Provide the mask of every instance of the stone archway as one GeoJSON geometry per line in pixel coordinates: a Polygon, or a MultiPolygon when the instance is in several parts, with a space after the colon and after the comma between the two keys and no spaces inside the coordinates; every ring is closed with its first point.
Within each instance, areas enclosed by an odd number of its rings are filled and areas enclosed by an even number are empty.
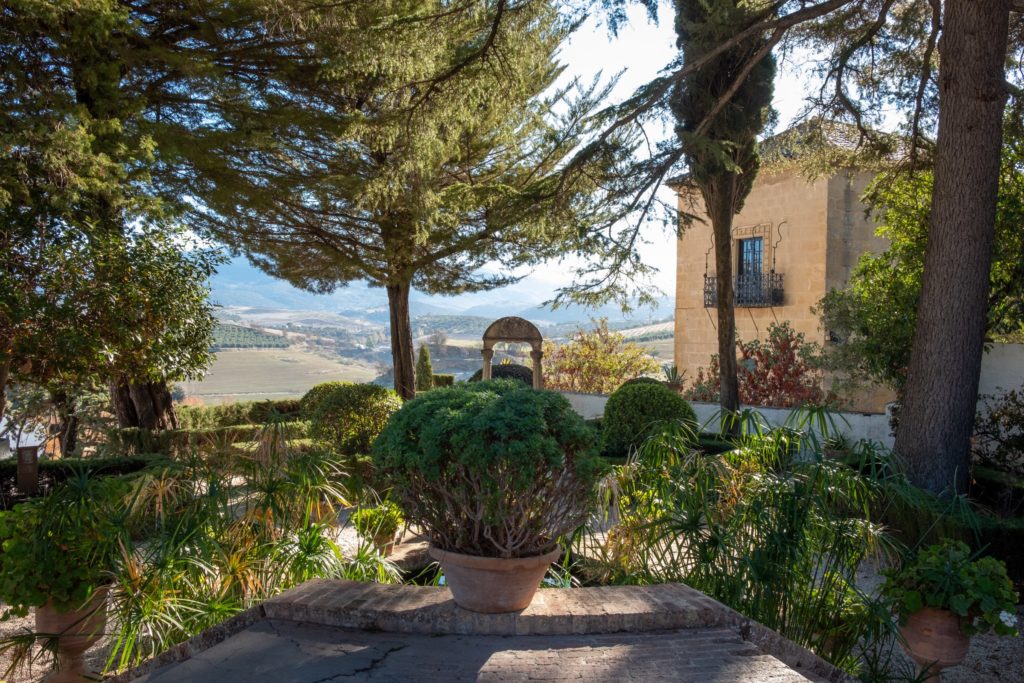
{"type": "Polygon", "coordinates": [[[483,357],[482,379],[486,380],[492,378],[492,368],[493,348],[495,344],[500,342],[527,343],[531,345],[531,356],[533,367],[533,387],[540,390],[543,386],[542,371],[542,337],[538,329],[534,324],[523,318],[514,316],[499,318],[489,326],[483,336],[483,348],[481,352],[483,357]]]}

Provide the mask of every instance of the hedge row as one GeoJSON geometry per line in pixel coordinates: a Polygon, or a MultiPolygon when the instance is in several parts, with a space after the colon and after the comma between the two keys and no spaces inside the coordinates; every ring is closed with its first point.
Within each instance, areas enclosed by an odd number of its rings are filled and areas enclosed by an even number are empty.
{"type": "MultiPolygon", "coordinates": [[[[266,425],[259,424],[242,424],[206,429],[189,429],[167,430],[158,432],[137,428],[128,428],[112,430],[109,435],[109,446],[112,450],[126,454],[157,453],[169,454],[182,450],[229,446],[241,442],[258,441],[266,425]]],[[[309,424],[303,421],[292,421],[280,423],[290,439],[306,439],[309,434],[309,424]]]]}
{"type": "Polygon", "coordinates": [[[253,402],[240,402],[209,406],[181,406],[175,409],[179,427],[183,430],[195,430],[212,429],[245,425],[260,425],[273,421],[298,419],[300,408],[300,399],[282,399],[253,402]]]}
{"type": "MultiPolygon", "coordinates": [[[[149,468],[160,468],[170,463],[165,455],[151,453],[129,457],[64,458],[57,460],[39,460],[39,494],[45,494],[54,486],[72,477],[85,473],[95,476],[121,476],[137,473],[149,468]]],[[[0,461],[0,509],[6,509],[28,498],[16,490],[17,472],[17,462],[14,458],[0,461]]]]}

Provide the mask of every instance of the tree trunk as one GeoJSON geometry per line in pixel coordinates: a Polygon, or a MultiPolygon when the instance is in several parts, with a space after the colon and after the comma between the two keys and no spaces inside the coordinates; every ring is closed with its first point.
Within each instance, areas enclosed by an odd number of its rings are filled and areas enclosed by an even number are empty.
{"type": "Polygon", "coordinates": [[[1004,82],[1009,6],[1005,1],[947,0],[940,45],[939,98],[939,122],[931,214],[918,314],[895,448],[905,463],[910,481],[933,492],[965,492],[969,481],[969,443],[973,427],[986,321],[1002,137],[1002,120],[1007,94],[1004,82]]]}
{"type": "Polygon", "coordinates": [[[73,400],[64,391],[56,391],[51,393],[51,401],[56,409],[59,422],[59,430],[58,434],[61,457],[70,457],[77,446],[77,436],[79,421],[73,400]]]}
{"type": "Polygon", "coordinates": [[[414,358],[409,306],[410,282],[386,286],[389,302],[391,346],[393,362],[395,390],[404,401],[415,397],[414,358]]]}
{"type": "Polygon", "coordinates": [[[9,378],[12,361],[10,357],[5,357],[0,360],[0,423],[5,415],[6,403],[6,391],[9,378]]]}
{"type": "Polygon", "coordinates": [[[116,379],[111,385],[111,400],[120,428],[137,427],[156,431],[177,428],[177,422],[173,407],[173,400],[165,381],[151,382],[130,382],[123,376],[116,379]]]}
{"type": "MultiPolygon", "coordinates": [[[[707,213],[711,221],[714,237],[715,263],[717,290],[717,323],[720,393],[720,404],[723,419],[739,411],[739,397],[736,352],[735,309],[732,267],[732,230],[735,202],[735,180],[733,174],[724,174],[708,183],[702,188],[707,213]]],[[[738,424],[731,420],[725,425],[732,434],[736,432],[738,424]]]]}

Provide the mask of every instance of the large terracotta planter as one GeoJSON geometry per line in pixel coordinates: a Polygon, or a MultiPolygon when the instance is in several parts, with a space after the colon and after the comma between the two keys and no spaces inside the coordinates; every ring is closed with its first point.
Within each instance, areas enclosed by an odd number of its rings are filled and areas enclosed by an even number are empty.
{"type": "Polygon", "coordinates": [[[561,551],[557,549],[544,555],[524,558],[507,559],[473,556],[445,551],[431,546],[428,553],[441,564],[448,586],[457,605],[468,610],[485,613],[501,613],[519,611],[528,606],[552,562],[558,559],[561,551]]]}
{"type": "Polygon", "coordinates": [[[936,679],[944,668],[960,664],[968,651],[970,640],[960,629],[960,617],[949,610],[942,610],[931,608],[923,608],[908,617],[907,622],[900,630],[906,642],[904,648],[909,656],[918,664],[922,672],[929,673],[929,678],[936,679]]]}
{"type": "Polygon", "coordinates": [[[104,586],[97,589],[90,600],[78,610],[63,612],[57,611],[51,601],[36,610],[35,617],[36,632],[42,636],[57,636],[57,644],[55,669],[44,678],[47,683],[83,683],[96,673],[85,670],[84,653],[99,641],[103,634],[106,624],[106,603],[108,588],[104,586]]]}

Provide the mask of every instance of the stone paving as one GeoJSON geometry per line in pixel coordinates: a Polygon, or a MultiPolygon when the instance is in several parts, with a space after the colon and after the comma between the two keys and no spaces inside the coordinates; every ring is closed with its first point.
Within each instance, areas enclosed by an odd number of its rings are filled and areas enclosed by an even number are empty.
{"type": "Polygon", "coordinates": [[[314,683],[352,679],[380,681],[562,681],[566,680],[609,681],[683,681],[690,683],[753,681],[785,683],[809,680],[728,629],[697,629],[637,634],[610,634],[587,636],[432,636],[365,632],[276,620],[263,620],[191,658],[135,680],[150,683],[254,683],[261,680],[279,683],[314,683]]]}
{"type": "Polygon", "coordinates": [[[843,673],[808,651],[700,593],[681,584],[541,590],[526,611],[486,616],[456,607],[447,588],[316,580],[295,588],[200,635],[114,680],[153,683],[184,681],[199,683],[320,683],[350,679],[392,681],[516,681],[539,680],[733,682],[846,681],[843,673]]]}

